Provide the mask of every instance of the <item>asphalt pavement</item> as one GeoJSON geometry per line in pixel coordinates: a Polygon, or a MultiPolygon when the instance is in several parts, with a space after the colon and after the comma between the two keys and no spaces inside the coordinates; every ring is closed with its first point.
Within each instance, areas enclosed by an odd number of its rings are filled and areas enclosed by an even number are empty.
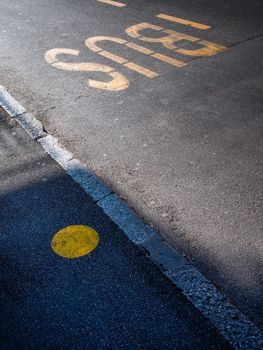
{"type": "Polygon", "coordinates": [[[0,340],[0,348],[4,350],[27,349],[156,349],[229,349],[230,347],[211,325],[159,270],[147,257],[144,252],[133,245],[92,200],[36,142],[30,138],[20,126],[0,109],[0,153],[1,157],[0,178],[1,239],[0,244],[0,340]],[[73,225],[85,225],[97,231],[99,238],[99,243],[91,253],[76,259],[65,258],[55,253],[51,246],[54,235],[63,228],[73,225]]]}
{"type": "Polygon", "coordinates": [[[120,1],[122,7],[97,1],[71,0],[12,1],[0,0],[1,12],[0,33],[1,37],[0,66],[0,82],[57,137],[72,151],[130,203],[149,222],[153,223],[168,241],[183,252],[244,312],[259,326],[263,327],[262,194],[262,149],[263,79],[262,75],[263,19],[263,6],[261,0],[251,1],[224,0],[220,1],[197,0],[161,1],[120,1]]]}

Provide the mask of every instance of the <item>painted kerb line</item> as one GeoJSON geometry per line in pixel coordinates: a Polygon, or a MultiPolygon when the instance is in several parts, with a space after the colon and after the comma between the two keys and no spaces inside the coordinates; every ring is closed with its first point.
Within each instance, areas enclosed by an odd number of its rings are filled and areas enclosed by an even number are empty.
{"type": "Polygon", "coordinates": [[[188,26],[190,26],[194,28],[204,30],[211,29],[211,26],[210,26],[196,22],[191,21],[176,17],[164,14],[161,13],[161,14],[156,15],[155,17],[159,18],[173,22],[181,24],[188,26]]]}
{"type": "Polygon", "coordinates": [[[118,7],[123,7],[127,6],[126,4],[111,0],[97,0],[97,1],[107,4],[118,7]]]}

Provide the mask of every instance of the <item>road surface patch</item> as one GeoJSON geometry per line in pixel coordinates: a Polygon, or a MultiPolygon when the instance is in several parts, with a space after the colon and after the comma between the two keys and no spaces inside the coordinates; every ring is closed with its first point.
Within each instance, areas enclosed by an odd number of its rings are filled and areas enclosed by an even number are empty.
{"type": "Polygon", "coordinates": [[[54,252],[60,256],[66,258],[72,259],[81,257],[86,255],[92,252],[97,246],[99,242],[99,235],[95,230],[90,227],[82,225],[72,225],[64,228],[58,231],[53,237],[51,242],[51,246],[54,252]]]}

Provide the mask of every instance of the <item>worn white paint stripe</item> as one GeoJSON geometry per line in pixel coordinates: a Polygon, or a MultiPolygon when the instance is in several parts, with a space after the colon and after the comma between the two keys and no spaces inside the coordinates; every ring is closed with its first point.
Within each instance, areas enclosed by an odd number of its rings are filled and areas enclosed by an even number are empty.
{"type": "MultiPolygon", "coordinates": [[[[79,160],[75,159],[72,153],[67,151],[53,136],[49,135],[38,140],[43,147],[65,170],[75,181],[79,183],[86,192],[91,195],[98,204],[111,219],[128,237],[132,241],[137,245],[147,250],[153,261],[162,269],[164,274],[172,281],[203,315],[211,321],[211,322],[230,344],[236,349],[241,350],[247,349],[254,350],[263,348],[263,333],[237,309],[234,305],[227,301],[223,294],[177,251],[161,238],[157,232],[149,226],[116,195],[83,164],[79,160]]],[[[22,110],[23,108],[19,103],[12,98],[5,99],[7,95],[10,96],[1,85],[0,88],[0,106],[7,110],[15,111],[15,109],[22,110]]],[[[21,123],[22,127],[33,137],[28,131],[38,123],[32,115],[25,123],[21,123]]]]}

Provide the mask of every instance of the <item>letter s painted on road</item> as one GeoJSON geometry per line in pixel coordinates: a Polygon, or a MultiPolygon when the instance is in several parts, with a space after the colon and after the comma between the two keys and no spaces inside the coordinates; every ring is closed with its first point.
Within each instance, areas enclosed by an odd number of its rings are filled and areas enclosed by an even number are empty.
{"type": "Polygon", "coordinates": [[[111,67],[97,63],[85,62],[76,63],[64,62],[59,61],[58,55],[64,54],[68,55],[79,56],[80,52],[77,50],[66,48],[53,48],[55,49],[48,50],[45,54],[45,60],[54,67],[58,69],[69,71],[90,72],[98,72],[105,73],[112,78],[110,81],[106,82],[96,80],[88,79],[88,85],[93,88],[106,90],[113,91],[119,91],[127,89],[129,85],[129,82],[126,77],[122,74],[118,72],[111,67]]]}

